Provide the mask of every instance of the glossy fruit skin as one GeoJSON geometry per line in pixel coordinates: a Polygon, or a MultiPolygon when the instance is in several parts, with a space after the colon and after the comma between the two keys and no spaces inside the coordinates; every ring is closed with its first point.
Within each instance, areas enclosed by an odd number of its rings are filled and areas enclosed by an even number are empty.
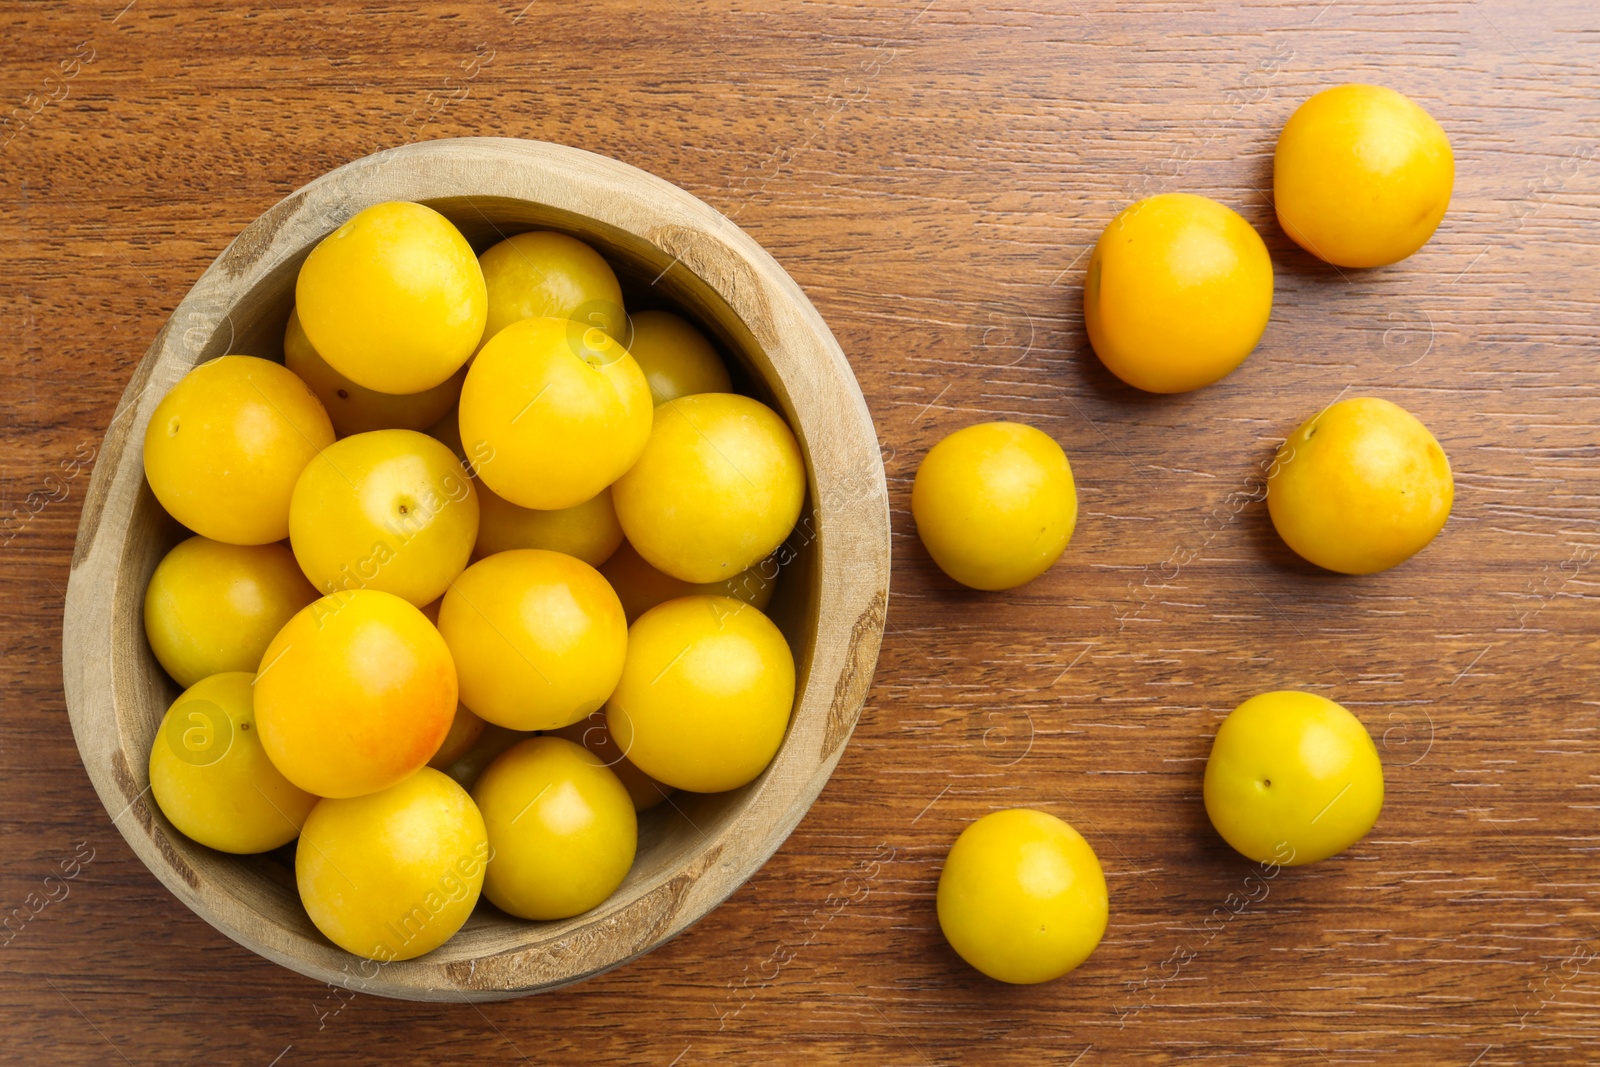
{"type": "Polygon", "coordinates": [[[215,674],[242,671],[254,673],[270,640],[295,613],[318,597],[288,549],[278,544],[239,546],[195,536],[174,547],[156,567],[145,594],[143,614],[146,636],[160,664],[179,685],[187,687],[215,674]]]}
{"type": "Polygon", "coordinates": [[[284,366],[251,356],[225,356],[195,367],[166,395],[154,411],[144,437],[143,458],[146,477],[159,503],[180,523],[202,536],[233,544],[268,544],[288,536],[290,494],[302,470],[319,451],[334,442],[331,420],[311,390],[284,366]]]}
{"type": "Polygon", "coordinates": [[[431,768],[424,768],[386,790],[357,798],[320,800],[307,819],[296,852],[295,871],[301,900],[316,927],[338,946],[357,955],[385,962],[415,958],[443,944],[467,921],[479,897],[490,852],[484,821],[469,794],[447,776],[431,768]]]}
{"type": "Polygon", "coordinates": [[[623,540],[622,530],[616,516],[610,488],[605,489],[589,500],[565,509],[544,511],[519,507],[480,487],[480,523],[474,554],[479,558],[514,549],[542,549],[565,553],[597,567],[611,557],[623,540]]]}
{"type": "Polygon", "coordinates": [[[487,486],[499,496],[522,507],[549,510],[567,508],[593,498],[634,464],[650,435],[652,412],[648,384],[631,355],[605,331],[560,318],[525,319],[503,329],[482,348],[467,375],[460,401],[460,434],[466,453],[487,486]]]}
{"type": "Polygon", "coordinates": [[[262,743],[275,765],[300,788],[323,797],[349,798],[387,789],[425,765],[435,754],[451,727],[458,700],[455,666],[443,638],[420,610],[393,594],[372,590],[355,590],[321,598],[295,615],[273,640],[263,656],[255,685],[255,706],[262,743]]]}
{"type": "Polygon", "coordinates": [[[1299,107],[1281,132],[1274,156],[1274,199],[1278,218],[1288,236],[1312,254],[1339,266],[1358,268],[1382,266],[1408,257],[1428,242],[1447,210],[1453,189],[1454,161],[1448,137],[1433,117],[1406,96],[1384,87],[1349,83],[1319,92],[1299,107]]]}
{"type": "Polygon", "coordinates": [[[717,351],[700,331],[679,316],[663,310],[648,310],[631,315],[632,332],[627,347],[646,376],[655,405],[680,397],[702,393],[731,393],[732,388],[730,376],[717,351]]]}
{"type": "Polygon", "coordinates": [[[426,434],[408,430],[378,430],[345,438],[328,447],[306,466],[294,490],[290,511],[290,541],[296,558],[308,578],[324,593],[363,588],[393,593],[419,607],[439,598],[468,562],[479,529],[479,502],[472,480],[449,448],[426,434]]]}
{"type": "Polygon", "coordinates": [[[549,733],[582,746],[612,771],[627,790],[636,811],[648,810],[663,802],[673,790],[641,771],[622,754],[620,746],[610,736],[603,709],[580,721],[558,729],[549,733]]]}
{"type": "Polygon", "coordinates": [[[386,202],[362,210],[316,245],[303,265],[296,282],[296,312],[309,340],[330,366],[354,382],[380,392],[407,394],[430,390],[449,379],[471,356],[483,336],[487,313],[487,293],[482,273],[469,244],[449,220],[430,208],[410,202],[386,202]]]}
{"type": "Polygon", "coordinates": [[[625,539],[615,552],[599,569],[618,595],[630,624],[646,611],[669,600],[692,595],[728,596],[742,601],[764,612],[772,599],[778,580],[779,570],[777,557],[769,557],[728,580],[701,584],[686,582],[663,573],[647,563],[625,539]]]}
{"type": "Polygon", "coordinates": [[[912,490],[912,509],[919,536],[930,555],[947,575],[967,586],[983,590],[1002,590],[1026,583],[1046,571],[1064,551],[1074,531],[1078,512],[1074,477],[1065,453],[1051,437],[1034,427],[1009,421],[972,425],[948,435],[930,450],[919,466],[912,490]]]}
{"type": "Polygon", "coordinates": [[[260,742],[253,709],[251,672],[226,672],[209,677],[187,688],[168,710],[157,733],[149,761],[151,791],[160,809],[179,831],[201,844],[226,852],[244,854],[267,851],[293,840],[318,798],[292,785],[270,761],[260,742]]]}
{"type": "Polygon", "coordinates": [[[1218,729],[1205,770],[1203,799],[1214,828],[1232,847],[1253,861],[1293,867],[1314,862],[1344,851],[1370,832],[1382,808],[1384,792],[1382,765],[1371,737],[1358,719],[1339,704],[1308,692],[1282,691],[1257,695],[1238,706],[1218,729]]]}
{"type": "Polygon", "coordinates": [[[526,548],[495,554],[472,565],[452,584],[440,608],[439,627],[459,671],[462,702],[487,721],[514,730],[554,729],[582,719],[602,706],[622,672],[627,643],[627,627],[620,601],[597,570],[569,555],[526,548]]]}
{"type": "Polygon", "coordinates": [[[727,393],[703,393],[668,401],[657,408],[648,443],[639,459],[613,487],[614,503],[627,540],[652,567],[686,582],[707,583],[729,579],[769,556],[784,540],[797,522],[806,490],[805,463],[792,431],[774,411],[752,398],[727,393]]]}
{"type": "Polygon", "coordinates": [[[443,771],[469,753],[486,729],[486,723],[465,706],[458,704],[453,720],[444,740],[427,765],[443,771]]]}
{"type": "Polygon", "coordinates": [[[692,596],[663,603],[642,615],[629,630],[626,662],[620,680],[606,705],[607,725],[617,746],[640,770],[671,787],[698,792],[722,792],[751,782],[769,765],[783,741],[795,697],[795,661],[781,632],[761,611],[728,597],[692,596]]]}
{"type": "Polygon", "coordinates": [[[1398,565],[1426,546],[1442,530],[1453,505],[1453,480],[1448,459],[1436,439],[1412,414],[1381,398],[1351,398],[1337,402],[1305,421],[1279,448],[1267,482],[1267,504],[1274,525],[1290,548],[1307,560],[1326,569],[1351,574],[1369,574],[1398,565]]]}
{"type": "Polygon", "coordinates": [[[466,372],[464,366],[440,385],[420,393],[402,394],[383,393],[359,385],[329,365],[310,343],[299,320],[297,311],[291,311],[283,343],[285,365],[306,383],[324,406],[338,435],[342,437],[382,429],[426,430],[438,422],[454,405],[466,372]]]}
{"type": "Polygon", "coordinates": [[[553,920],[580,914],[603,902],[621,884],[632,864],[637,846],[637,819],[629,794],[614,774],[583,747],[558,737],[535,737],[506,750],[479,778],[472,793],[484,817],[493,854],[484,883],[485,896],[504,912],[526,919],[553,920]]]}
{"type": "Polygon", "coordinates": [[[1050,814],[1030,809],[994,811],[967,826],[950,849],[938,884],[936,903],[939,922],[947,941],[964,960],[989,977],[1012,984],[1033,984],[1057,978],[1080,965],[1097,947],[1108,924],[1108,892],[1102,868],[1092,848],[1074,828],[1050,814]]]}
{"type": "Polygon", "coordinates": [[[621,344],[628,341],[627,317],[624,311],[622,293],[613,270],[589,245],[567,235],[551,231],[533,231],[509,237],[488,249],[478,258],[488,291],[488,316],[483,341],[487,342],[511,323],[530,318],[574,319],[586,326],[599,327],[621,344]]]}
{"type": "Polygon", "coordinates": [[[1169,192],[1140,201],[1118,213],[1099,238],[1089,263],[1084,292],[1085,323],[1094,351],[1109,370],[1129,385],[1154,393],[1183,393],[1217,381],[1239,366],[1259,342],[1270,317],[1274,278],[1271,258],[1259,234],[1238,214],[1208,197],[1169,192]]]}

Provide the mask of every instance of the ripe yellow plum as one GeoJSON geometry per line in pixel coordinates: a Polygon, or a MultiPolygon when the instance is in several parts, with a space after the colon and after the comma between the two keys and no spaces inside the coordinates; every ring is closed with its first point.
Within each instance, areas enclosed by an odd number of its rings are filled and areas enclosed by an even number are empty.
{"type": "Polygon", "coordinates": [[[774,411],[752,398],[726,393],[702,393],[668,401],[656,409],[654,424],[641,457],[615,484],[612,497],[627,541],[655,568],[685,582],[708,583],[732,578],[771,554],[789,534],[798,519],[806,489],[805,464],[793,432],[774,411]]]}
{"type": "Polygon", "coordinates": [[[484,334],[488,301],[483,274],[469,244],[450,221],[433,209],[411,202],[385,202],[364,209],[324,238],[311,252],[298,274],[295,293],[299,320],[312,346],[332,368],[360,385],[379,392],[407,394],[429,391],[449,379],[470,358],[484,334]]]}
{"type": "Polygon", "coordinates": [[[483,340],[485,344],[509,324],[531,318],[569,319],[603,330],[622,345],[628,343],[627,318],[623,310],[622,293],[614,273],[603,257],[582,241],[555,231],[533,231],[509,237],[486,250],[479,259],[488,294],[488,316],[483,340]]]}
{"type": "Polygon", "coordinates": [[[796,689],[793,656],[780,630],[758,610],[730,597],[690,596],[667,602],[643,614],[629,630],[625,669],[606,707],[608,728],[620,749],[641,771],[672,787],[698,792],[718,792],[742,786],[757,777],[777,754],[787,728],[796,689]]]}
{"type": "Polygon", "coordinates": [[[280,544],[236,546],[195,536],[174,547],[156,567],[146,591],[143,614],[146,636],[160,664],[175,681],[186,687],[217,673],[256,670],[270,641],[290,618],[319,595],[303,575],[291,552],[280,544]]]}
{"type": "Polygon", "coordinates": [[[581,746],[558,737],[539,737],[525,740],[503,753],[479,778],[472,792],[484,818],[492,854],[484,884],[484,893],[499,909],[527,919],[552,920],[578,915],[604,901],[622,882],[633,862],[637,844],[637,824],[633,802],[615,774],[581,746]]]}
{"type": "Polygon", "coordinates": [[[391,593],[358,589],[321,598],[296,614],[267,647],[255,682],[255,706],[261,741],[273,763],[298,787],[323,797],[354,797],[385,789],[413,774],[434,756],[450,729],[459,699],[455,666],[444,640],[419,609],[391,593]]]}
{"type": "Polygon", "coordinates": [[[233,544],[266,544],[288,537],[290,496],[303,469],[323,449],[334,442],[334,429],[324,408],[306,384],[281,365],[257,357],[234,355],[213,360],[193,368],[158,404],[144,435],[143,454],[145,473],[158,502],[180,523],[202,536],[233,544]]]}
{"type": "Polygon", "coordinates": [[[459,430],[466,453],[486,485],[499,496],[521,507],[548,510],[571,507],[593,498],[633,465],[651,435],[652,409],[648,384],[631,355],[605,331],[562,318],[523,319],[502,329],[481,349],[464,382],[459,408],[459,430]]]}
{"type": "Polygon", "coordinates": [[[479,897],[490,854],[484,820],[468,793],[440,771],[425,767],[386,790],[354,798],[320,800],[306,820],[296,853],[295,870],[299,895],[314,925],[345,951],[383,962],[411,959],[437,948],[457,932],[469,917],[479,897]]]}
{"type": "Polygon", "coordinates": [[[1095,353],[1112,373],[1135,388],[1157,393],[1182,393],[1215,382],[1237,368],[1257,345],[1268,323],[1273,297],[1274,276],[1271,258],[1259,234],[1237,213],[1207,197],[1170,192],[1142,200],[1119,213],[1104,230],[1091,256],[1084,288],[1085,325],[1095,353]]]}
{"type": "Polygon", "coordinates": [[[1314,862],[1344,851],[1370,832],[1383,805],[1384,789],[1382,766],[1371,736],[1359,720],[1341,705],[1313,693],[1282,691],[1258,695],[1237,706],[1217,731],[1205,770],[1203,799],[1210,819],[1220,835],[1240,853],[1257,862],[1291,866],[1314,862]]]}
{"type": "Polygon", "coordinates": [[[1267,505],[1274,525],[1289,547],[1307,560],[1326,569],[1351,574],[1369,574],[1398,565],[1430,543],[1446,523],[1453,504],[1453,480],[1448,459],[1435,437],[1409,412],[1382,398],[1362,397],[1338,401],[1305,421],[1279,448],[1267,482],[1267,505]]]}
{"type": "Polygon", "coordinates": [[[717,351],[699,330],[680,317],[668,311],[648,310],[633,314],[630,319],[633,332],[627,342],[628,348],[647,378],[655,405],[695,393],[732,393],[730,376],[717,351]]]}
{"type": "Polygon", "coordinates": [[[498,553],[473,564],[454,581],[441,604],[438,624],[459,672],[462,702],[484,720],[514,730],[554,729],[579,720],[601,707],[621,674],[628,639],[625,615],[615,594],[597,570],[571,556],[543,550],[523,549],[498,553]]]}
{"type": "Polygon", "coordinates": [[[1063,450],[1052,438],[1034,427],[1010,422],[992,422],[967,427],[945,437],[930,450],[918,467],[912,490],[912,509],[920,539],[938,566],[958,582],[982,590],[1008,589],[1032,580],[1049,568],[1064,551],[1074,531],[1077,517],[1077,496],[1071,467],[1063,450]]]}
{"type": "Polygon", "coordinates": [[[179,831],[199,843],[221,851],[244,854],[270,850],[293,840],[318,798],[296,787],[269,760],[256,729],[251,672],[228,672],[211,676],[186,689],[168,710],[158,731],[149,760],[151,791],[159,807],[179,831]]]}
{"type": "Polygon", "coordinates": [[[1437,121],[1410,98],[1384,87],[1348,83],[1316,93],[1293,113],[1279,137],[1274,156],[1274,201],[1278,218],[1288,236],[1315,256],[1340,266],[1362,268],[1386,265],[1410,256],[1428,242],[1447,210],[1453,189],[1454,161],[1449,139],[1437,121]]]}
{"type": "Polygon", "coordinates": [[[1012,984],[1033,984],[1057,978],[1083,963],[1099,944],[1108,925],[1108,892],[1103,870],[1092,848],[1074,828],[1048,813],[1029,809],[1011,809],[990,813],[967,826],[950,850],[939,880],[936,898],[939,924],[950,945],[973,967],[992,978],[1012,984]]]}
{"type": "Polygon", "coordinates": [[[290,540],[295,556],[305,573],[324,593],[363,588],[393,593],[420,607],[439,598],[468,562],[479,528],[479,503],[473,483],[451,450],[432,437],[411,430],[379,430],[344,438],[324,450],[304,470],[294,490],[290,512],[290,540]]]}

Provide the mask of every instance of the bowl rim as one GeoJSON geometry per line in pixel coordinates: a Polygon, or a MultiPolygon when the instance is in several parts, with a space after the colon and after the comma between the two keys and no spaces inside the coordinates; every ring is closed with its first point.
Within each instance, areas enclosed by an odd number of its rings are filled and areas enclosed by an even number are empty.
{"type": "Polygon", "coordinates": [[[75,544],[63,618],[63,678],[69,718],[83,763],[107,812],[139,858],[189,909],[250,950],[311,978],[375,995],[433,1001],[504,999],[568,985],[629,961],[661,945],[707,914],[760,868],[798,823],[828,780],[859,717],[875,670],[887,605],[890,551],[887,487],[876,430],[846,357],[814,306],[778,263],[725,215],[675,185],[622,162],[571,147],[513,138],[472,137],[416,142],[355,160],[314,179],[264,212],[223,250],[172,312],[131,376],[97,453],[75,544]],[[531,925],[525,943],[481,956],[448,960],[440,949],[408,961],[378,965],[280,925],[248,907],[195,860],[211,852],[175,833],[148,797],[147,751],[132,743],[126,726],[132,710],[153,697],[117,684],[145,643],[142,627],[117,627],[131,603],[143,603],[143,586],[124,575],[143,478],[142,439],[155,405],[184,373],[234,339],[232,311],[251,291],[360,209],[387,200],[443,201],[515,200],[616,230],[669,271],[680,267],[731,310],[757,347],[750,353],[807,453],[817,592],[812,648],[783,746],[745,804],[670,878],[663,872],[628,898],[559,923],[531,925]]]}

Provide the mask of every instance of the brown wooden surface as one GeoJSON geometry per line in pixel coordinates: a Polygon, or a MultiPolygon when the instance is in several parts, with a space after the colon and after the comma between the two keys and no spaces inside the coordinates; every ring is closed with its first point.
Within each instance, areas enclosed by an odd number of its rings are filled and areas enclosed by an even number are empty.
{"type": "Polygon", "coordinates": [[[255,10],[89,0],[0,6],[0,90],[32,119],[0,133],[0,402],[5,606],[0,765],[0,913],[32,916],[0,933],[1,1060],[32,1063],[927,1063],[1585,1063],[1600,1043],[1600,731],[1597,727],[1596,231],[1600,188],[1599,20],[1589,2],[970,3],[503,4],[265,5],[255,10]],[[60,674],[61,599],[93,449],[135,364],[178,299],[238,230],[288,191],[346,160],[409,139],[480,133],[560,140],[644,167],[719,206],[773,253],[807,291],[854,362],[885,448],[897,529],[894,589],[877,685],[832,783],[777,857],[713,915],[653,955],[566,992],[480,1008],[351,999],[248,954],[179,905],[126,848],[83,774],[64,713],[60,674]],[[1108,378],[1086,349],[1077,288],[1089,246],[1116,208],[1165,188],[1216,195],[1258,224],[1278,262],[1278,305],[1261,349],[1224,383],[1180,398],[1141,397],[1108,378]],[[1413,94],[1450,131],[1459,165],[1455,200],[1436,239],[1403,265],[1341,275],[1288,244],[1263,193],[1277,127],[1317,87],[1364,78],[1413,94]],[[1304,687],[1345,703],[1368,723],[1386,760],[1389,801],[1373,835],[1342,858],[1284,873],[1226,922],[1252,868],[1211,833],[1199,801],[1199,774],[1214,725],[1248,694],[1304,687]],[[1396,572],[1353,580],[1315,572],[1277,542],[1259,499],[1259,473],[1278,439],[1333,397],[1365,392],[1399,401],[1436,431],[1457,469],[1457,512],[1436,544],[1396,572]],[[1011,804],[1044,807],[1078,825],[1101,855],[1112,891],[1112,923],[1096,956],[1066,980],[1024,990],[982,980],[942,945],[931,905],[942,854],[968,819],[1011,804]],[[905,506],[917,459],[944,432],[1002,415],[1041,425],[1070,453],[1083,509],[1068,555],[1040,581],[1007,595],[965,594],[936,572],[916,542],[905,506]]]}

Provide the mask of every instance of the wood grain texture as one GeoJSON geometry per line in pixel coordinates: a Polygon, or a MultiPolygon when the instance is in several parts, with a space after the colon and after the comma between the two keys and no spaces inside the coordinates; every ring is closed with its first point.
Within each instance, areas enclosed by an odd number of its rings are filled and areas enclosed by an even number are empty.
{"type": "Polygon", "coordinates": [[[1590,1063],[1600,1042],[1600,797],[1597,402],[1600,92],[1593,4],[1394,0],[872,2],[291,4],[222,11],[185,3],[0,4],[3,92],[33,118],[0,136],[0,325],[6,604],[0,756],[0,910],[13,915],[0,952],[6,1057],[38,1063],[594,1063],[1215,1063],[1516,1065],[1590,1063]],[[249,220],[316,175],[383,146],[455,135],[507,135],[569,143],[646,168],[720,208],[775,256],[813,300],[851,359],[876,422],[889,472],[896,568],[882,656],[866,710],[829,786],[777,856],[708,918],[650,956],[566,991],[497,1005],[406,1005],[327,989],[246,953],[176,902],[114,832],[76,756],[60,687],[61,603],[94,452],[140,357],[192,282],[249,220]],[[1261,349],[1223,383],[1186,397],[1146,398],[1111,380],[1088,352],[1079,307],[1082,267],[1104,221],[1137,196],[1173,188],[1217,196],[1258,225],[1277,261],[1277,305],[1261,349]],[[1437,237],[1408,262],[1366,273],[1321,267],[1283,238],[1265,196],[1276,129],[1311,91],[1352,79],[1406,91],[1441,120],[1457,151],[1456,196],[1437,237]],[[1200,805],[1200,771],[1214,726],[1244,696],[1275,687],[1306,687],[1346,704],[1370,726],[1386,763],[1388,802],[1374,834],[1347,855],[1274,878],[1266,897],[1240,904],[1251,867],[1211,833],[1200,805]],[[1457,472],[1457,509],[1437,543],[1393,573],[1353,579],[1313,571],[1277,542],[1258,494],[1274,445],[1309,413],[1339,395],[1384,395],[1418,414],[1446,446],[1457,472]],[[1112,895],[1111,928],[1094,958],[1067,979],[1027,990],[996,986],[967,969],[940,940],[931,901],[943,853],[967,820],[1010,804],[1045,807],[1079,826],[1104,860],[1112,895]],[[1008,595],[967,594],[939,575],[917,544],[906,507],[917,460],[945,432],[1003,415],[1050,431],[1073,459],[1083,511],[1068,555],[1042,579],[1008,595]]]}

